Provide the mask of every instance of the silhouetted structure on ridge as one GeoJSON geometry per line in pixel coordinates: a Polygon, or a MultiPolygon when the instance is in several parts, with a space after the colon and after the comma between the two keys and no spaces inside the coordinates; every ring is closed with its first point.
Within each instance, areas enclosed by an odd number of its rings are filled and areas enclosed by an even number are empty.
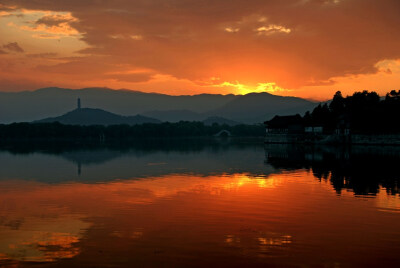
{"type": "Polygon", "coordinates": [[[81,109],[81,101],[79,97],[77,100],[77,109],[81,109]]]}

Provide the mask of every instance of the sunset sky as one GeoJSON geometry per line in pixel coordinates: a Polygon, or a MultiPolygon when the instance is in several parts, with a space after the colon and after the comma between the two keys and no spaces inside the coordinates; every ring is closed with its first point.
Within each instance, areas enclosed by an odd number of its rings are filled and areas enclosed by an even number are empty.
{"type": "Polygon", "coordinates": [[[0,0],[0,91],[21,91],[53,86],[70,88],[99,87],[120,88],[177,95],[206,93],[235,94],[245,94],[251,92],[267,92],[279,95],[288,95],[321,100],[330,98],[338,89],[346,95],[358,90],[374,90],[381,94],[400,87],[400,0],[188,0],[0,0]]]}

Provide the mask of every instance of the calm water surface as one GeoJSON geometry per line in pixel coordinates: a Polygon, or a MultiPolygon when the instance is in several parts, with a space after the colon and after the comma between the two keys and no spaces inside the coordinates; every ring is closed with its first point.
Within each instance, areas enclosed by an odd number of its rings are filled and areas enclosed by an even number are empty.
{"type": "Polygon", "coordinates": [[[85,146],[3,146],[0,152],[0,266],[19,266],[160,267],[395,267],[400,265],[400,223],[399,171],[400,148],[364,147],[342,148],[321,147],[265,146],[258,140],[188,141],[172,142],[159,140],[127,145],[91,147],[85,146]]]}

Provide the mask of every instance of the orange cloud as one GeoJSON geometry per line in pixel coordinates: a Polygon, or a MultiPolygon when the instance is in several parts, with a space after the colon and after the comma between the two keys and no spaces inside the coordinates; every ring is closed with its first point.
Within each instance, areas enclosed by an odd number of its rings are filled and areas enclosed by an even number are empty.
{"type": "MultiPolygon", "coordinates": [[[[91,67],[82,73],[74,70],[77,61],[73,60],[68,64],[62,63],[52,67],[65,77],[56,82],[61,86],[70,85],[72,76],[76,86],[105,86],[117,88],[123,87],[139,90],[146,90],[166,93],[179,92],[178,88],[190,85],[186,93],[219,93],[210,77],[218,77],[227,89],[226,93],[238,93],[261,89],[259,85],[270,84],[284,90],[274,90],[278,94],[288,94],[310,97],[328,98],[338,88],[343,88],[342,80],[352,76],[369,76],[372,81],[381,70],[376,66],[380,61],[400,59],[400,33],[398,12],[400,4],[397,0],[313,0],[263,1],[259,0],[211,1],[158,0],[150,2],[144,0],[101,3],[91,1],[61,0],[56,3],[45,1],[5,0],[3,5],[12,6],[24,11],[23,16],[30,16],[39,10],[45,11],[30,24],[24,24],[15,17],[12,22],[28,32],[35,32],[35,37],[42,39],[55,47],[52,37],[67,36],[87,46],[79,51],[79,62],[88,62],[101,68],[91,67]],[[136,68],[144,68],[159,76],[170,77],[169,86],[159,84],[157,80],[123,75],[110,79],[109,73],[115,71],[115,66],[126,66],[125,71],[136,68]],[[244,85],[246,90],[239,89],[237,84],[244,85]]],[[[43,81],[49,68],[45,70],[38,67],[35,72],[36,79],[43,81]]],[[[382,93],[393,88],[395,82],[375,88],[382,93]]],[[[358,87],[368,87],[367,79],[358,87]]],[[[63,41],[59,45],[59,54],[63,49],[63,41]]],[[[393,71],[392,76],[399,77],[397,73],[393,71]]],[[[21,32],[20,40],[24,39],[21,32]]],[[[20,76],[30,76],[25,73],[20,76]]],[[[0,85],[0,89],[7,89],[0,85]]]]}
{"type": "Polygon", "coordinates": [[[9,26],[18,28],[25,31],[35,32],[39,33],[32,36],[39,38],[58,38],[61,36],[72,36],[79,35],[79,32],[70,25],[78,20],[69,13],[55,13],[43,11],[33,11],[21,10],[22,14],[34,14],[39,16],[44,15],[35,21],[22,22],[28,25],[18,24],[12,22],[8,23],[9,26]]]}

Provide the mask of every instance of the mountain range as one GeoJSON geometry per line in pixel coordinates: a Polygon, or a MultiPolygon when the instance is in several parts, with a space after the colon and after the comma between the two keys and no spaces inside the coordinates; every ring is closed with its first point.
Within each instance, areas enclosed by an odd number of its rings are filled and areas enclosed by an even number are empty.
{"type": "Polygon", "coordinates": [[[77,97],[82,100],[82,107],[98,109],[108,111],[112,114],[118,114],[129,118],[133,115],[139,115],[145,118],[155,119],[161,121],[177,122],[181,120],[190,121],[204,121],[213,118],[218,121],[245,123],[260,123],[271,118],[276,115],[301,114],[316,107],[316,103],[301,98],[277,96],[267,93],[252,93],[245,95],[236,95],[230,94],[226,95],[214,94],[185,95],[177,96],[154,93],[149,93],[127,90],[115,90],[103,88],[68,89],[58,88],[44,88],[33,91],[11,92],[0,92],[0,123],[27,122],[50,117],[57,117],[75,109],[77,97]]]}

